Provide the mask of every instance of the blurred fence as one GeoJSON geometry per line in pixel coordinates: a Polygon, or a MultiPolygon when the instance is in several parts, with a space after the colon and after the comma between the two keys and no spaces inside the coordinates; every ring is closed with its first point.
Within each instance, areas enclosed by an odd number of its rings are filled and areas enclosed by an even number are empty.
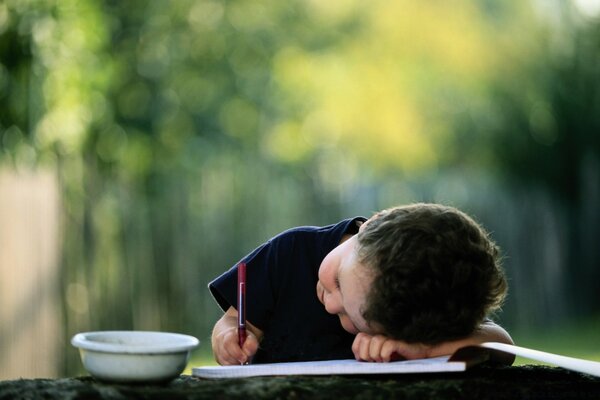
{"type": "Polygon", "coordinates": [[[71,375],[82,371],[77,353],[68,343],[70,336],[79,331],[99,329],[132,329],[173,330],[192,334],[201,338],[203,351],[208,351],[210,330],[220,312],[206,289],[206,283],[257,245],[285,228],[302,224],[329,224],[347,216],[369,215],[376,210],[398,204],[419,201],[434,201],[458,206],[482,222],[502,248],[511,291],[500,321],[510,329],[552,329],[597,309],[599,252],[593,242],[600,234],[600,192],[598,160],[593,157],[582,163],[583,204],[574,215],[544,189],[517,185],[505,186],[485,174],[447,171],[442,174],[409,182],[372,182],[358,180],[351,185],[321,187],[295,181],[256,165],[245,170],[254,180],[245,179],[223,160],[215,165],[207,165],[195,175],[173,174],[160,185],[159,196],[152,199],[124,193],[124,187],[111,193],[121,193],[113,199],[105,193],[96,197],[88,227],[75,224],[69,216],[73,211],[61,208],[59,184],[53,174],[45,171],[30,173],[3,170],[0,176],[0,356],[0,379],[41,376],[71,375]],[[570,265],[573,237],[581,239],[576,247],[580,253],[577,265],[570,265]],[[63,229],[58,221],[63,215],[63,229]]]}
{"type": "Polygon", "coordinates": [[[47,171],[37,172],[19,172],[0,168],[0,379],[43,376],[54,377],[59,375],[60,358],[64,348],[60,301],[58,288],[59,280],[60,235],[59,222],[59,191],[56,177],[47,171]]]}

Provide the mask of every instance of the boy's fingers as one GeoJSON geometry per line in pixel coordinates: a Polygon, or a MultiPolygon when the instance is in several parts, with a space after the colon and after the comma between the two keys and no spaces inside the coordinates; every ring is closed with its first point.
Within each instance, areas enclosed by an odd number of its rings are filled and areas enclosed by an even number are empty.
{"type": "Polygon", "coordinates": [[[222,357],[224,362],[228,365],[233,365],[247,362],[248,357],[239,345],[238,340],[237,331],[232,330],[226,334],[223,338],[223,355],[222,357]]]}
{"type": "Polygon", "coordinates": [[[244,349],[239,347],[239,343],[236,342],[233,347],[232,351],[230,353],[235,360],[235,364],[243,364],[247,362],[248,360],[248,356],[244,350],[244,349]]]}
{"type": "Polygon", "coordinates": [[[362,339],[360,343],[359,354],[360,359],[364,361],[373,361],[373,360],[370,355],[370,347],[372,339],[371,335],[366,337],[362,339]]]}
{"type": "Polygon", "coordinates": [[[381,356],[384,362],[394,361],[399,360],[403,358],[399,349],[399,342],[390,340],[384,343],[381,349],[381,356]]]}
{"type": "Polygon", "coordinates": [[[428,346],[418,343],[408,343],[400,341],[396,341],[394,347],[390,353],[391,354],[395,353],[405,359],[413,359],[428,358],[428,346]]]}
{"type": "Polygon", "coordinates": [[[361,355],[361,347],[365,340],[369,341],[367,340],[371,337],[369,335],[362,333],[358,333],[355,338],[352,345],[352,350],[354,355],[357,360],[362,360],[361,355]]]}
{"type": "Polygon", "coordinates": [[[254,335],[249,334],[246,339],[246,340],[243,345],[242,350],[245,355],[249,358],[253,356],[256,352],[258,349],[258,341],[254,335]]]}
{"type": "Polygon", "coordinates": [[[225,349],[223,349],[217,360],[219,364],[224,365],[232,365],[239,364],[239,361],[235,360],[237,359],[225,349]]]}
{"type": "Polygon", "coordinates": [[[369,344],[369,360],[379,362],[383,361],[381,351],[383,346],[387,339],[383,336],[379,335],[375,335],[371,340],[369,344]]]}
{"type": "Polygon", "coordinates": [[[218,361],[220,365],[234,365],[239,363],[233,358],[228,355],[227,355],[223,357],[220,357],[218,361]]]}
{"type": "Polygon", "coordinates": [[[230,348],[228,360],[230,364],[239,364],[244,363],[247,361],[248,357],[237,344],[231,349],[230,348]]]}

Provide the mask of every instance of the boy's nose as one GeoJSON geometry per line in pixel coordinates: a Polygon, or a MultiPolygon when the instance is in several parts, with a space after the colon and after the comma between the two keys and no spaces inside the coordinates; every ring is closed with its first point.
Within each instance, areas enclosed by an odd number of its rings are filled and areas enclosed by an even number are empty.
{"type": "Polygon", "coordinates": [[[341,306],[341,302],[339,298],[340,297],[335,294],[330,292],[325,291],[324,296],[324,303],[326,311],[331,314],[340,314],[343,310],[341,306]]]}

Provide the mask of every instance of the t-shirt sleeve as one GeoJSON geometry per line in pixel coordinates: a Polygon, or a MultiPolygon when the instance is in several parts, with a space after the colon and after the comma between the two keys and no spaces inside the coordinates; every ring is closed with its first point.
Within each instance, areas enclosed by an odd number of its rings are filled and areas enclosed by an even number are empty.
{"type": "MultiPolygon", "coordinates": [[[[279,270],[284,259],[289,252],[290,238],[282,236],[274,238],[259,247],[241,260],[247,264],[246,275],[246,316],[248,321],[263,331],[266,327],[272,314],[276,299],[279,275],[279,270]]],[[[231,307],[237,308],[237,264],[208,284],[209,290],[221,308],[225,311],[231,307]]]]}

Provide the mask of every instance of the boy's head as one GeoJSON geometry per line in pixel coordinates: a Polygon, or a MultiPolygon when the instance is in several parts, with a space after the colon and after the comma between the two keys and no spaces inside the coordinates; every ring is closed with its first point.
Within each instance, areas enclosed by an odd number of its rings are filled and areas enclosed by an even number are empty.
{"type": "Polygon", "coordinates": [[[465,336],[471,333],[482,321],[487,314],[500,307],[508,287],[499,262],[498,249],[485,231],[471,218],[455,208],[434,204],[414,204],[381,211],[368,220],[357,235],[356,252],[357,262],[368,270],[372,282],[366,293],[365,300],[361,310],[362,316],[369,325],[387,336],[410,342],[420,342],[432,344],[465,336]]]}

